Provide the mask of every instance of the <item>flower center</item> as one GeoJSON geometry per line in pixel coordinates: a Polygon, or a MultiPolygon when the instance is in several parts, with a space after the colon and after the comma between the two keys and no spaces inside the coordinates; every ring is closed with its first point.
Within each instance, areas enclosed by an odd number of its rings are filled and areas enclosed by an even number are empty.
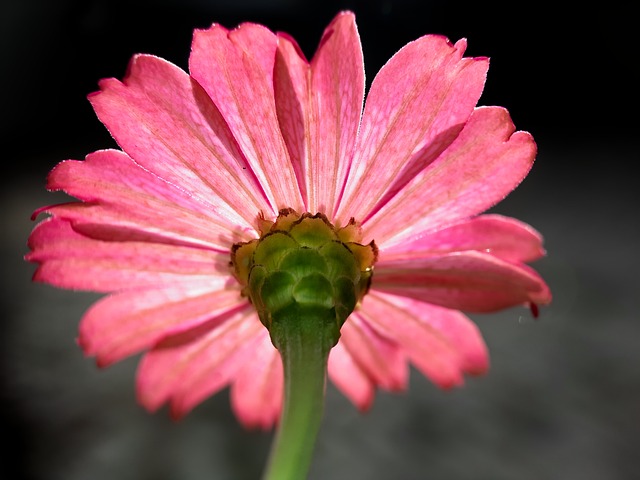
{"type": "Polygon", "coordinates": [[[319,313],[333,322],[338,330],[367,292],[372,278],[377,249],[373,241],[367,245],[360,244],[361,236],[360,228],[353,219],[346,225],[340,228],[334,227],[323,213],[312,214],[308,213],[299,214],[292,209],[282,209],[274,223],[261,218],[261,238],[233,245],[231,256],[231,262],[237,279],[243,287],[242,293],[249,298],[255,307],[261,321],[268,329],[279,319],[319,313]]]}

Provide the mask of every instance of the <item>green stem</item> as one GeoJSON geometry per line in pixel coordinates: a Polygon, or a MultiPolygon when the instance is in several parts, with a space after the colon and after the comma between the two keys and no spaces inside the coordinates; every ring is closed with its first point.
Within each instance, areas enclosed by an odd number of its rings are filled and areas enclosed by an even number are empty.
{"type": "MultiPolygon", "coordinates": [[[[273,323],[270,329],[271,336],[282,357],[284,372],[284,403],[281,417],[263,480],[302,480],[306,478],[311,464],[316,439],[322,419],[324,403],[326,374],[329,351],[335,343],[336,328],[328,328],[326,314],[315,309],[304,312],[303,317],[282,319],[273,323]]],[[[298,310],[297,314],[303,313],[298,310]]]]}

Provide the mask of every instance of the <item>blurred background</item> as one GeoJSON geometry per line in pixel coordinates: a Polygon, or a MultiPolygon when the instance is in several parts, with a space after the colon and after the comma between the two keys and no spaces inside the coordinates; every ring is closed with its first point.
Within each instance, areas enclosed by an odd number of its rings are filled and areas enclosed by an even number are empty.
{"type": "Polygon", "coordinates": [[[613,1],[556,9],[535,2],[517,3],[400,1],[190,0],[3,0],[0,5],[1,139],[4,170],[0,192],[3,232],[0,236],[2,321],[0,325],[0,457],[0,478],[27,480],[145,480],[254,479],[260,476],[270,446],[271,432],[245,432],[231,414],[226,391],[206,401],[181,423],[172,422],[164,410],[152,416],[136,404],[134,391],[135,357],[100,372],[74,343],[79,318],[97,296],[63,291],[29,282],[34,267],[23,262],[32,210],[61,198],[44,190],[46,173],[59,161],[115,145],[85,100],[101,77],[123,77],[130,55],[140,52],[157,54],[186,69],[192,29],[216,22],[229,27],[251,20],[293,35],[310,58],[325,26],[341,8],[356,11],[369,81],[391,55],[409,41],[427,33],[442,33],[451,39],[468,38],[468,56],[491,56],[490,74],[480,104],[507,106],[518,128],[532,132],[540,147],[537,162],[527,180],[493,211],[515,216],[533,225],[545,235],[548,257],[535,264],[554,291],[554,301],[535,322],[524,308],[493,315],[475,316],[492,354],[492,368],[486,377],[469,379],[465,388],[444,393],[414,372],[409,391],[401,395],[379,394],[372,409],[363,416],[331,386],[311,478],[493,480],[628,480],[640,478],[640,322],[638,304],[640,225],[638,221],[638,85],[636,15],[613,1]]]}

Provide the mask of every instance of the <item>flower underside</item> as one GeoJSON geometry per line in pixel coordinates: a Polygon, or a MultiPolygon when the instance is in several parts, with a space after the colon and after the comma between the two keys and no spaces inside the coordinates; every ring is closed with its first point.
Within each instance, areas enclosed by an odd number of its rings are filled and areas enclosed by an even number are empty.
{"type": "Polygon", "coordinates": [[[342,228],[335,228],[323,213],[298,213],[291,208],[281,209],[275,223],[260,217],[260,238],[248,242],[235,244],[232,249],[231,262],[236,277],[242,286],[242,293],[252,301],[261,321],[270,331],[273,323],[317,314],[331,320],[337,342],[340,328],[368,291],[373,276],[373,266],[377,257],[377,247],[373,241],[366,245],[359,243],[361,236],[360,230],[354,219],[342,228]]]}
{"type": "MultiPolygon", "coordinates": [[[[173,416],[182,417],[206,398],[228,386],[234,411],[245,426],[267,428],[282,422],[287,389],[298,353],[314,364],[322,395],[325,375],[363,412],[372,406],[377,388],[395,392],[407,389],[411,364],[442,389],[462,385],[465,374],[481,374],[489,368],[488,351],[479,329],[464,313],[487,313],[518,305],[546,305],[552,300],[548,285],[528,264],[544,256],[543,239],[532,227],[515,219],[485,212],[512,191],[527,176],[536,155],[536,144],[529,132],[517,131],[506,108],[478,105],[489,65],[487,57],[465,57],[466,39],[453,43],[440,35],[425,35],[401,48],[377,73],[366,90],[362,47],[353,13],[341,11],[327,28],[310,61],[291,37],[249,22],[230,30],[218,24],[194,32],[188,72],[154,55],[134,55],[124,79],[104,78],[88,100],[120,148],[95,151],[82,160],[64,160],[49,174],[47,186],[79,200],[38,209],[51,216],[37,225],[30,237],[27,260],[38,264],[33,280],[64,288],[109,294],[90,308],[81,321],[78,344],[103,367],[144,351],[136,381],[139,402],[152,411],[169,402],[173,416]]],[[[303,385],[311,374],[297,372],[303,385]]]]}

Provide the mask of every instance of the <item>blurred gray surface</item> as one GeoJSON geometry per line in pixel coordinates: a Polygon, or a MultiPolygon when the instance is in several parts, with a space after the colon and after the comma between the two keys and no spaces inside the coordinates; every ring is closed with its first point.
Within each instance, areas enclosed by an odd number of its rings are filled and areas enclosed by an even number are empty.
{"type": "MultiPolygon", "coordinates": [[[[493,367],[485,377],[469,379],[465,388],[443,393],[414,371],[408,393],[397,395],[380,393],[371,411],[361,416],[334,388],[329,387],[326,413],[310,478],[316,479],[538,480],[542,479],[621,480],[639,478],[638,441],[640,434],[640,325],[638,318],[639,228],[635,210],[639,206],[635,175],[620,171],[638,157],[631,145],[584,145],[548,146],[539,138],[540,154],[531,176],[495,211],[515,216],[536,226],[545,236],[549,256],[535,265],[549,283],[556,298],[535,322],[523,308],[476,318],[490,348],[493,367]]],[[[271,433],[245,432],[231,415],[226,391],[206,401],[182,422],[173,424],[164,410],[151,416],[135,403],[134,380],[137,357],[100,371],[74,344],[78,320],[97,295],[62,291],[29,282],[33,267],[22,261],[33,209],[58,200],[43,190],[44,175],[15,178],[3,188],[1,208],[5,230],[1,237],[3,318],[1,348],[4,457],[0,466],[0,478],[50,480],[147,480],[258,479],[269,450],[271,433]]]]}

